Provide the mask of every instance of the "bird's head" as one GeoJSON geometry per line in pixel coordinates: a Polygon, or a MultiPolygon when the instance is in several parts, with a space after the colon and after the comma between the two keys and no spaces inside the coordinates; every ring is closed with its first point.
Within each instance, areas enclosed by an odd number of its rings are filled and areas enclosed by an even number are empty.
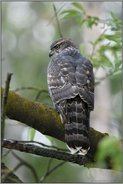
{"type": "Polygon", "coordinates": [[[62,38],[52,43],[50,47],[49,56],[50,57],[59,53],[65,49],[69,47],[72,47],[77,48],[73,42],[69,39],[64,39],[62,38]]]}

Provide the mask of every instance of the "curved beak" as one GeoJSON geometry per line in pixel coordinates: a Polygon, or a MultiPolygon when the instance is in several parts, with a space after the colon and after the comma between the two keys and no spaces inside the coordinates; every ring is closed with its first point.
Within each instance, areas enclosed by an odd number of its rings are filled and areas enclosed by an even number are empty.
{"type": "Polygon", "coordinates": [[[54,51],[53,50],[49,50],[49,57],[51,57],[54,53],[54,51]]]}

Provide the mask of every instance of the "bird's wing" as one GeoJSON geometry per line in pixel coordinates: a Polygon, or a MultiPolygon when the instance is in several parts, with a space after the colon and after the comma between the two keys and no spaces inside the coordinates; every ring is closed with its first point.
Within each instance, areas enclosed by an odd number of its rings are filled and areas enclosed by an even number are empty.
{"type": "Polygon", "coordinates": [[[52,99],[54,103],[57,103],[63,100],[75,97],[77,94],[77,89],[75,85],[74,87],[75,81],[75,68],[71,63],[71,57],[63,57],[57,56],[52,59],[48,66],[47,77],[49,92],[52,99]]]}
{"type": "Polygon", "coordinates": [[[78,65],[77,64],[76,71],[76,80],[79,92],[80,97],[84,100],[83,101],[87,103],[90,110],[93,110],[94,108],[94,80],[93,67],[90,61],[87,59],[83,57],[81,57],[81,58],[78,65]]]}
{"type": "Polygon", "coordinates": [[[52,59],[48,66],[48,72],[47,70],[48,75],[47,77],[49,92],[52,99],[54,103],[58,103],[63,100],[73,98],[79,94],[82,99],[87,103],[91,110],[92,108],[93,110],[94,98],[94,85],[93,72],[93,68],[89,60],[86,59],[80,55],[80,58],[74,58],[73,56],[67,55],[60,57],[62,56],[58,55],[52,59]]]}

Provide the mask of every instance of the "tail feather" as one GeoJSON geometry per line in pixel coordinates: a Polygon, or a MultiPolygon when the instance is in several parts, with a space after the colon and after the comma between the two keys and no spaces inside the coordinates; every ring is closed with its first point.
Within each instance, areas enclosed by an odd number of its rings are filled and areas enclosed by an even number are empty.
{"type": "Polygon", "coordinates": [[[77,152],[84,155],[85,154],[86,154],[89,148],[89,117],[90,113],[88,109],[87,104],[83,101],[82,100],[78,95],[76,98],[70,99],[66,101],[66,114],[65,131],[65,140],[67,144],[70,149],[74,149],[75,151],[73,152],[77,152]]]}

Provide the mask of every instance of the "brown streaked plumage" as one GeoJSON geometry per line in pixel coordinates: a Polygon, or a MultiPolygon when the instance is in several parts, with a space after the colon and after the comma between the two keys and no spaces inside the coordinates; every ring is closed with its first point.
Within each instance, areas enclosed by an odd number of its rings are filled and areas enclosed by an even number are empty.
{"type": "Polygon", "coordinates": [[[90,111],[94,109],[94,82],[93,67],[90,61],[81,55],[79,51],[75,45],[71,40],[67,39],[59,39],[52,44],[50,48],[49,56],[52,58],[48,66],[47,77],[49,92],[53,102],[56,109],[60,114],[65,128],[65,139],[66,143],[72,152],[72,153],[76,153],[84,155],[86,154],[90,146],[89,139],[89,129],[90,111]]]}

